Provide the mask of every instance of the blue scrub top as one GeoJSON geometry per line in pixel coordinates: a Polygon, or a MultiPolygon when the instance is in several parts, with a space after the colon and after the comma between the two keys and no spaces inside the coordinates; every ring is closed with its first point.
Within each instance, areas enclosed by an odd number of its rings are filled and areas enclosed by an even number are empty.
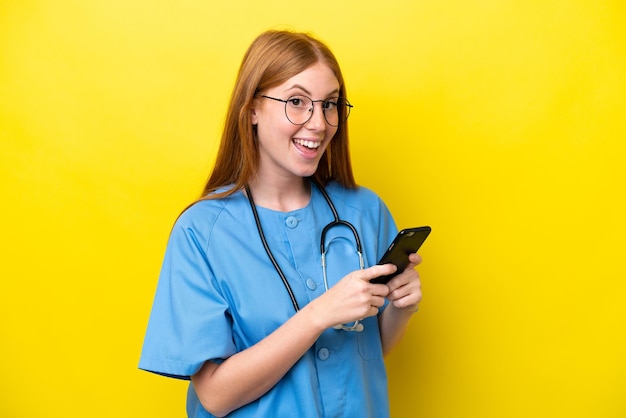
{"type": "MultiPolygon", "coordinates": [[[[180,215],[174,226],[168,243],[138,368],[172,377],[188,379],[208,360],[219,362],[255,344],[271,333],[296,312],[286,290],[263,247],[248,200],[241,191],[227,198],[197,202],[180,215]]],[[[363,321],[364,332],[356,332],[328,329],[279,382],[261,398],[231,413],[230,417],[389,417],[387,381],[377,318],[371,317],[363,321]]],[[[321,266],[320,239],[322,229],[333,220],[332,212],[318,189],[312,186],[312,197],[307,207],[290,212],[280,212],[258,207],[259,216],[270,248],[291,286],[301,308],[325,291],[321,266]]],[[[355,225],[362,243],[365,267],[376,264],[397,232],[393,218],[383,201],[371,191],[362,187],[352,191],[332,182],[325,187],[341,218],[355,225]]],[[[330,287],[351,271],[360,269],[352,233],[344,226],[329,229],[326,240],[328,281],[330,287]]],[[[201,405],[190,383],[187,402],[188,417],[213,417],[201,405]]]]}

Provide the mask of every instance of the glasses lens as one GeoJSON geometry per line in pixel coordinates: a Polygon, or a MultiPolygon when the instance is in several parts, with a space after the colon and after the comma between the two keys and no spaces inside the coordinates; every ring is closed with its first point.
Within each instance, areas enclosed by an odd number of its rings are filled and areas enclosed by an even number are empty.
{"type": "Polygon", "coordinates": [[[350,112],[350,108],[349,103],[346,99],[340,98],[332,98],[323,102],[323,108],[325,117],[328,124],[335,127],[342,123],[346,121],[350,112]]]}
{"type": "Polygon", "coordinates": [[[310,118],[312,114],[312,101],[310,98],[303,96],[292,96],[286,101],[285,105],[285,109],[286,115],[289,121],[294,124],[299,125],[305,124],[310,118]]]}

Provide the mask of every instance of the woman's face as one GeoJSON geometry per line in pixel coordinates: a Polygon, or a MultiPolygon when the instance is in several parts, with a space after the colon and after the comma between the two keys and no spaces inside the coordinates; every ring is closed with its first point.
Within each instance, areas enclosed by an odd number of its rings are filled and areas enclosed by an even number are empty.
{"type": "MultiPolygon", "coordinates": [[[[338,129],[326,123],[320,102],[315,102],[312,117],[303,125],[295,125],[288,120],[285,113],[285,103],[271,99],[259,97],[255,100],[252,112],[252,121],[256,128],[260,157],[258,179],[262,181],[267,180],[277,180],[281,178],[306,177],[313,175],[330,141],[338,129]]],[[[280,85],[262,92],[263,95],[284,100],[296,95],[309,97],[313,100],[322,100],[339,96],[339,83],[332,70],[324,64],[316,63],[280,85]]]]}

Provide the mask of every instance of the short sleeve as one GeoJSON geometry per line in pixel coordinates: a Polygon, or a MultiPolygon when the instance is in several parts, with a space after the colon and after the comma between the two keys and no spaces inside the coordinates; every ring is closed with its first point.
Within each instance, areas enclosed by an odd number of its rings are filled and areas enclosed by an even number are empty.
{"type": "Polygon", "coordinates": [[[209,233],[207,228],[200,228],[197,222],[193,221],[194,210],[189,210],[180,217],[172,230],[167,246],[139,363],[140,369],[176,378],[187,379],[198,371],[205,361],[210,360],[220,361],[232,355],[235,351],[232,335],[232,327],[228,304],[216,284],[206,253],[209,233]]]}

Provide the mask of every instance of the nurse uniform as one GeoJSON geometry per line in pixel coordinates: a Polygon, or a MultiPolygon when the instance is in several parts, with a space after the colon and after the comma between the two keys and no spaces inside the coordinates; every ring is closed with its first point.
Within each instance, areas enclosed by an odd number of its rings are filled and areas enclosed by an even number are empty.
{"type": "MultiPolygon", "coordinates": [[[[139,365],[141,369],[176,378],[189,379],[208,360],[218,363],[258,342],[271,333],[296,312],[287,291],[264,249],[246,195],[239,191],[227,198],[199,201],[182,213],[174,225],[168,242],[139,365]]],[[[331,328],[322,333],[317,341],[273,388],[260,398],[232,412],[228,417],[389,417],[389,409],[386,374],[377,317],[369,317],[363,321],[363,332],[350,332],[331,328]]],[[[320,190],[312,186],[311,199],[307,207],[289,212],[280,212],[258,207],[259,216],[269,247],[288,280],[299,306],[303,307],[325,291],[321,266],[320,239],[322,229],[333,220],[333,215],[320,190]]],[[[382,200],[367,188],[347,189],[333,182],[325,187],[341,219],[354,225],[362,242],[365,267],[373,266],[382,255],[397,232],[392,216],[382,200]]],[[[325,239],[329,287],[359,266],[353,235],[346,227],[330,228],[325,239]]],[[[190,383],[187,401],[188,417],[213,417],[202,406],[190,383]]]]}

